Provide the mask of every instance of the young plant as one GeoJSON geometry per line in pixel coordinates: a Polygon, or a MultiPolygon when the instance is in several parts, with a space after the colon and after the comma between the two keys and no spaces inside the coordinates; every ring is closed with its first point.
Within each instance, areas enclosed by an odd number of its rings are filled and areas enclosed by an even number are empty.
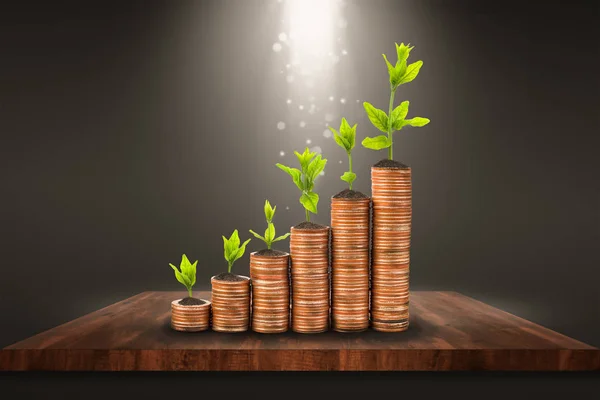
{"type": "Polygon", "coordinates": [[[234,262],[240,258],[244,255],[247,244],[252,240],[250,239],[246,240],[240,247],[240,240],[237,229],[233,231],[233,232],[230,238],[228,239],[224,236],[222,236],[224,244],[224,257],[228,264],[228,271],[230,274],[234,262]]]}
{"type": "Polygon", "coordinates": [[[182,259],[180,265],[180,270],[178,270],[176,266],[170,263],[169,264],[174,271],[176,279],[187,288],[189,297],[193,297],[192,294],[192,288],[196,282],[196,273],[197,259],[192,265],[185,254],[183,254],[182,259]]]}
{"type": "Polygon", "coordinates": [[[257,238],[261,240],[266,243],[267,249],[271,250],[272,243],[282,240],[286,239],[290,234],[290,232],[276,238],[276,231],[273,223],[272,222],[276,210],[276,206],[274,207],[271,206],[268,200],[265,200],[264,211],[267,223],[267,227],[265,231],[264,236],[262,236],[252,230],[248,231],[252,234],[257,238]]]}
{"type": "Polygon", "coordinates": [[[367,102],[362,103],[372,124],[387,135],[380,135],[373,138],[367,137],[362,141],[362,145],[367,148],[375,150],[388,149],[388,159],[393,160],[393,132],[401,130],[404,126],[409,125],[415,127],[421,127],[426,125],[430,122],[429,118],[415,117],[411,119],[406,119],[410,102],[406,101],[402,102],[398,107],[394,108],[394,99],[396,91],[399,86],[413,81],[417,76],[423,63],[419,60],[407,66],[407,61],[410,51],[414,48],[402,43],[399,46],[396,42],[397,57],[397,61],[394,66],[389,62],[385,54],[382,54],[388,69],[391,94],[389,104],[389,111],[387,114],[382,110],[376,108],[371,104],[367,102]]]}
{"type": "Polygon", "coordinates": [[[333,134],[335,142],[346,151],[348,157],[349,169],[339,178],[349,184],[349,189],[352,190],[353,183],[356,178],[356,174],[352,170],[352,157],[351,152],[355,145],[355,141],[357,124],[351,127],[345,118],[342,118],[339,132],[334,128],[329,126],[329,128],[333,134]]]}
{"type": "Polygon", "coordinates": [[[313,192],[314,187],[314,183],[317,178],[324,169],[327,161],[315,152],[310,152],[307,147],[302,154],[294,152],[300,162],[301,170],[293,168],[278,163],[275,165],[291,176],[293,181],[302,193],[299,200],[305,209],[306,217],[306,221],[310,223],[310,213],[317,214],[319,197],[317,193],[313,192]]]}

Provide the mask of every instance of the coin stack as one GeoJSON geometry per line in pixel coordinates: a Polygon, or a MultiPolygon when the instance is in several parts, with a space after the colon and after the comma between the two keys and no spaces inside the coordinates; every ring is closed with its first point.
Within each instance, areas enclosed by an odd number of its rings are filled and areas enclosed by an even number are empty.
{"type": "Polygon", "coordinates": [[[250,309],[250,278],[243,276],[243,280],[235,281],[228,281],[211,278],[212,290],[212,309],[213,313],[212,318],[213,330],[220,332],[243,332],[248,330],[250,309]]]}
{"type": "Polygon", "coordinates": [[[179,304],[180,300],[176,300],[171,303],[171,327],[176,330],[180,331],[193,332],[203,331],[209,329],[209,321],[211,302],[205,301],[204,304],[194,305],[183,305],[179,304]]]}
{"type": "Polygon", "coordinates": [[[329,231],[329,227],[314,229],[299,229],[291,227],[290,247],[292,292],[292,331],[300,333],[318,333],[327,331],[329,324],[329,231]]]}
{"type": "Polygon", "coordinates": [[[371,173],[372,181],[373,217],[372,276],[372,301],[371,316],[372,326],[375,330],[387,332],[397,332],[407,330],[409,322],[409,274],[412,204],[411,168],[386,168],[372,167],[371,173]]]}
{"type": "Polygon", "coordinates": [[[331,218],[332,240],[332,328],[337,331],[342,332],[362,331],[369,327],[369,234],[370,202],[369,198],[354,199],[332,198],[331,218]]]}
{"type": "Polygon", "coordinates": [[[255,252],[250,255],[250,274],[252,282],[252,330],[262,333],[278,333],[287,332],[289,325],[290,312],[289,289],[289,254],[275,255],[267,256],[259,255],[255,252]]]}

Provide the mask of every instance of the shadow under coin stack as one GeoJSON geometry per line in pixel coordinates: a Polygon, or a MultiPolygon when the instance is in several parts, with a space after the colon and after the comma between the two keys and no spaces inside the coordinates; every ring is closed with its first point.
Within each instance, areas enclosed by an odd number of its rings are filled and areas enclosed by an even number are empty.
{"type": "Polygon", "coordinates": [[[369,325],[369,225],[370,213],[370,198],[352,199],[332,198],[331,215],[332,243],[332,328],[337,331],[344,332],[361,331],[367,329],[369,325]]]}
{"type": "Polygon", "coordinates": [[[300,333],[318,333],[327,331],[329,326],[329,227],[325,227],[313,229],[300,229],[292,226],[290,241],[291,272],[292,290],[292,331],[300,333]]]}
{"type": "Polygon", "coordinates": [[[372,295],[371,320],[373,329],[386,332],[399,332],[407,329],[409,322],[409,271],[412,207],[411,168],[404,168],[372,167],[373,233],[372,262],[372,295]]]}

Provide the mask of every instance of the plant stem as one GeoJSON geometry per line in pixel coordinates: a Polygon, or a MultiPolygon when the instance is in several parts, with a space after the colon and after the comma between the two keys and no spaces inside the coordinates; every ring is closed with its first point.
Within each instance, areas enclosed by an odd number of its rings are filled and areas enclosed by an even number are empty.
{"type": "Polygon", "coordinates": [[[232,262],[228,262],[228,272],[231,273],[232,266],[233,264],[232,262]]]}
{"type": "Polygon", "coordinates": [[[189,297],[193,297],[192,294],[192,288],[190,288],[192,287],[188,288],[188,295],[189,297]]]}
{"type": "MultiPolygon", "coordinates": [[[[352,159],[351,152],[348,152],[349,166],[349,172],[352,173],[352,159]]],[[[350,182],[349,185],[349,189],[352,190],[352,182],[350,182]]]]}
{"type": "Polygon", "coordinates": [[[306,221],[309,222],[310,222],[310,214],[308,209],[305,209],[306,215],[306,221]]]}
{"type": "Polygon", "coordinates": [[[391,117],[393,109],[394,102],[395,92],[396,89],[392,87],[391,90],[390,100],[389,104],[388,123],[388,138],[390,142],[390,146],[388,148],[388,159],[391,160],[393,159],[393,146],[392,125],[392,119],[391,117]]]}

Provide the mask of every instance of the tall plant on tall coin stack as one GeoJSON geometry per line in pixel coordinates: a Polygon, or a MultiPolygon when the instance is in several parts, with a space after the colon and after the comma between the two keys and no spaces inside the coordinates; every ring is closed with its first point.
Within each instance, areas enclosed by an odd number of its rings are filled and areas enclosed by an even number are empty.
{"type": "Polygon", "coordinates": [[[250,229],[250,233],[265,243],[266,248],[250,254],[250,275],[252,282],[252,330],[262,333],[281,333],[287,331],[289,327],[289,314],[290,310],[289,295],[289,253],[272,249],[273,243],[286,239],[291,233],[285,234],[277,237],[273,220],[277,206],[273,207],[267,199],[264,205],[264,213],[267,225],[263,236],[250,229]]]}
{"type": "Polygon", "coordinates": [[[291,176],[294,183],[301,192],[300,201],[305,210],[305,221],[291,228],[290,248],[292,289],[292,330],[301,333],[317,333],[326,331],[329,326],[329,276],[328,272],[329,256],[329,227],[310,222],[310,214],[317,214],[319,198],[318,194],[314,192],[315,181],[324,170],[327,160],[306,148],[302,154],[297,152],[295,154],[300,164],[300,169],[289,167],[278,163],[277,166],[291,176]]]}
{"type": "Polygon", "coordinates": [[[357,124],[352,126],[343,117],[338,131],[330,126],[335,142],[347,153],[349,169],[340,178],[350,186],[332,197],[331,209],[332,289],[332,307],[331,314],[332,326],[334,330],[344,332],[359,331],[367,329],[369,325],[369,250],[370,240],[369,236],[370,218],[370,198],[362,193],[353,189],[353,183],[357,176],[352,170],[352,153],[355,143],[357,124]]]}
{"type": "Polygon", "coordinates": [[[411,168],[393,159],[393,133],[407,126],[421,127],[430,123],[429,119],[421,117],[407,118],[409,102],[404,101],[394,108],[395,95],[400,86],[413,81],[418,75],[423,64],[420,60],[408,65],[408,59],[413,46],[402,44],[396,44],[397,60],[393,66],[383,54],[388,71],[390,87],[390,96],[388,112],[378,109],[368,102],[363,103],[365,110],[372,124],[387,135],[365,138],[362,143],[364,147],[375,150],[388,149],[388,158],[380,161],[371,168],[373,212],[372,282],[371,323],[375,330],[391,332],[397,332],[407,330],[409,322],[409,277],[412,201],[411,168]]]}
{"type": "Polygon", "coordinates": [[[224,257],[227,262],[228,268],[226,273],[222,273],[211,278],[212,289],[213,325],[213,330],[221,332],[242,332],[247,330],[249,325],[250,305],[250,278],[232,273],[232,268],[235,262],[243,256],[247,245],[250,241],[250,238],[241,244],[237,228],[228,239],[223,235],[224,257]]]}

